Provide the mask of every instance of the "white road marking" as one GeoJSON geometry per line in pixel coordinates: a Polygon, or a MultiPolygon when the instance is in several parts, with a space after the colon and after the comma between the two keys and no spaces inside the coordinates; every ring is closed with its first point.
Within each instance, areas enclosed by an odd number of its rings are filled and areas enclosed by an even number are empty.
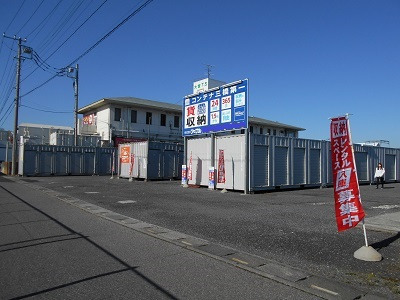
{"type": "Polygon", "coordinates": [[[400,205],[380,205],[382,206],[377,206],[371,208],[378,209],[387,209],[400,208],[400,205]]]}
{"type": "Polygon", "coordinates": [[[124,204],[128,204],[135,203],[138,201],[130,200],[124,200],[120,201],[117,201],[117,203],[124,204]]]}
{"type": "Polygon", "coordinates": [[[65,186],[62,188],[73,188],[75,186],[65,186]]]}
{"type": "Polygon", "coordinates": [[[84,192],[87,194],[98,194],[100,192],[84,192]]]}
{"type": "Polygon", "coordinates": [[[310,287],[318,290],[323,291],[330,294],[335,296],[339,295],[338,293],[324,288],[314,285],[310,285],[312,286],[310,287]]]}

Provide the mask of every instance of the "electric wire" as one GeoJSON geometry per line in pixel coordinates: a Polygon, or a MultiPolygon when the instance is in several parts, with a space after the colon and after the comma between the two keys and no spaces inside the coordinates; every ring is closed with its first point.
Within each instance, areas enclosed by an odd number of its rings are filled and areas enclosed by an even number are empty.
{"type": "Polygon", "coordinates": [[[20,11],[26,0],[23,0],[23,1],[17,11],[9,24],[5,30],[6,33],[13,22],[20,11]]]}
{"type": "MultiPolygon", "coordinates": [[[[86,20],[77,27],[74,31],[63,43],[58,46],[58,48],[53,51],[47,58],[42,61],[45,62],[53,56],[67,41],[73,37],[76,33],[80,29],[95,15],[108,0],[104,0],[97,8],[96,10],[92,12],[90,16],[86,18],[86,20]]],[[[37,69],[36,67],[34,70],[21,80],[23,81],[33,74],[37,69]]]]}
{"type": "Polygon", "coordinates": [[[48,14],[32,31],[26,36],[27,38],[31,36],[42,24],[47,23],[47,22],[51,16],[55,11],[62,1],[63,0],[59,0],[58,2],[48,14]]]}
{"type": "Polygon", "coordinates": [[[6,112],[3,116],[3,117],[0,118],[0,122],[3,121],[0,126],[1,127],[2,127],[6,120],[7,120],[11,113],[11,109],[13,104],[13,101],[8,108],[6,112]]]}
{"type": "Polygon", "coordinates": [[[74,14],[78,11],[79,7],[83,4],[83,0],[81,0],[81,1],[77,3],[73,3],[69,8],[67,12],[65,13],[63,18],[59,21],[57,25],[53,27],[53,31],[46,35],[46,37],[39,44],[42,46],[37,47],[39,52],[45,52],[45,50],[48,46],[54,39],[57,35],[68,23],[72,18],[74,14]]]}
{"type": "MultiPolygon", "coordinates": [[[[134,16],[142,10],[149,4],[154,0],[147,0],[140,6],[136,9],[127,17],[105,35],[93,45],[89,48],[82,54],[79,56],[65,67],[64,69],[68,68],[68,66],[72,66],[73,65],[89,53],[94,49],[102,42],[118,29],[134,16]]],[[[59,75],[54,75],[38,86],[31,90],[21,96],[21,98],[26,96],[32,93],[38,89],[42,87],[57,77],[59,75]]]]}
{"type": "Polygon", "coordinates": [[[36,13],[43,3],[45,1],[43,0],[41,2],[34,11],[28,19],[17,32],[17,36],[18,34],[26,25],[32,18],[36,13]]]}
{"type": "Polygon", "coordinates": [[[121,22],[104,36],[77,58],[69,64],[69,66],[73,65],[89,53],[94,49],[102,42],[117,30],[134,16],[142,10],[149,4],[154,0],[148,0],[139,7],[121,22]]]}
{"type": "Polygon", "coordinates": [[[55,47],[58,45],[56,45],[67,33],[72,27],[80,18],[83,14],[88,8],[92,3],[94,0],[89,1],[85,3],[88,3],[74,19],[71,23],[71,25],[64,29],[58,35],[58,37],[56,37],[47,45],[48,50],[52,49],[55,45],[55,47]]]}
{"type": "Polygon", "coordinates": [[[22,105],[19,106],[23,107],[38,111],[43,112],[49,113],[62,114],[69,114],[74,112],[72,111],[59,111],[45,110],[36,108],[29,106],[20,104],[22,105]]]}

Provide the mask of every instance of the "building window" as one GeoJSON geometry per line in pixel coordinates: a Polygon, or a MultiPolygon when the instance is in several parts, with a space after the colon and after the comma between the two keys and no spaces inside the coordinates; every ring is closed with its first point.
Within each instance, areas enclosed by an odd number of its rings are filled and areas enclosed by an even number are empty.
{"type": "Polygon", "coordinates": [[[166,126],[166,114],[161,114],[160,122],[160,126],[166,126]]]}
{"type": "Polygon", "coordinates": [[[146,124],[147,124],[151,125],[152,123],[152,113],[150,112],[146,112],[146,124]]]}
{"type": "Polygon", "coordinates": [[[271,135],[271,129],[268,128],[267,130],[267,134],[270,135],[271,135]]]}
{"type": "Polygon", "coordinates": [[[115,108],[114,113],[114,121],[121,121],[121,108],[115,108]]]}
{"type": "Polygon", "coordinates": [[[180,123],[179,116],[174,116],[174,126],[175,128],[179,128],[180,127],[180,123]]]}
{"type": "Polygon", "coordinates": [[[276,136],[276,132],[277,133],[275,128],[273,131],[273,135],[276,136]]]}
{"type": "Polygon", "coordinates": [[[241,134],[245,134],[245,129],[241,129],[241,134]]]}
{"type": "Polygon", "coordinates": [[[260,134],[263,134],[263,129],[264,128],[260,127],[260,134]]]}
{"type": "Polygon", "coordinates": [[[250,133],[253,133],[253,126],[250,126],[250,133]]]}
{"type": "Polygon", "coordinates": [[[135,110],[131,110],[131,123],[137,123],[137,111],[135,110]]]}

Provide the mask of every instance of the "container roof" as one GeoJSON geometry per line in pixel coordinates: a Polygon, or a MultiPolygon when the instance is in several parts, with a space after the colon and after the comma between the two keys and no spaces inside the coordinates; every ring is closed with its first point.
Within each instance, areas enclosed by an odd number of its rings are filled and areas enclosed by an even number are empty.
{"type": "Polygon", "coordinates": [[[248,120],[249,124],[251,124],[267,126],[276,127],[280,127],[286,129],[294,130],[299,131],[303,131],[306,129],[298,127],[281,123],[278,122],[265,119],[251,116],[250,115],[248,120]]]}
{"type": "Polygon", "coordinates": [[[49,129],[64,130],[74,130],[74,128],[73,127],[65,126],[52,125],[44,124],[26,123],[22,123],[17,126],[22,127],[39,128],[49,129]]]}
{"type": "Polygon", "coordinates": [[[178,113],[182,113],[182,106],[180,105],[157,101],[137,98],[133,97],[114,97],[110,98],[104,98],[81,108],[78,111],[78,113],[83,114],[91,111],[95,109],[108,104],[122,105],[136,106],[146,108],[151,108],[159,110],[163,110],[178,113]]]}

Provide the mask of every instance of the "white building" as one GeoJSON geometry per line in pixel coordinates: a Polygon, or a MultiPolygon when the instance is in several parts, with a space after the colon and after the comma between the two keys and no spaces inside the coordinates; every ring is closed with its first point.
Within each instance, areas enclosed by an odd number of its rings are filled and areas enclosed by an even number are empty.
{"type": "MultiPolygon", "coordinates": [[[[148,139],[162,141],[182,141],[182,106],[180,105],[131,97],[118,97],[114,98],[104,98],[79,109],[78,113],[83,115],[83,119],[79,119],[78,133],[81,135],[100,135],[103,144],[108,143],[112,141],[120,143],[122,141],[128,142],[134,140],[143,140],[148,139]]],[[[260,134],[280,136],[298,137],[298,132],[306,129],[298,127],[255,117],[249,117],[249,131],[255,134],[260,134]]]]}
{"type": "Polygon", "coordinates": [[[255,117],[249,116],[249,130],[251,133],[258,134],[270,135],[279,136],[294,137],[298,138],[299,131],[303,131],[306,129],[298,127],[277,122],[255,117]]]}
{"type": "Polygon", "coordinates": [[[69,134],[73,135],[74,131],[74,128],[66,126],[51,125],[41,124],[25,123],[21,123],[18,127],[18,142],[21,136],[23,137],[25,142],[32,144],[36,144],[49,145],[50,143],[50,137],[52,133],[69,134]]]}
{"type": "Polygon", "coordinates": [[[78,134],[99,134],[103,143],[117,140],[117,142],[135,140],[135,139],[142,140],[146,139],[164,141],[182,141],[182,135],[181,119],[182,109],[181,105],[172,104],[168,103],[130,97],[118,97],[114,98],[104,98],[79,109],[78,113],[83,115],[83,119],[79,119],[78,134]]]}

